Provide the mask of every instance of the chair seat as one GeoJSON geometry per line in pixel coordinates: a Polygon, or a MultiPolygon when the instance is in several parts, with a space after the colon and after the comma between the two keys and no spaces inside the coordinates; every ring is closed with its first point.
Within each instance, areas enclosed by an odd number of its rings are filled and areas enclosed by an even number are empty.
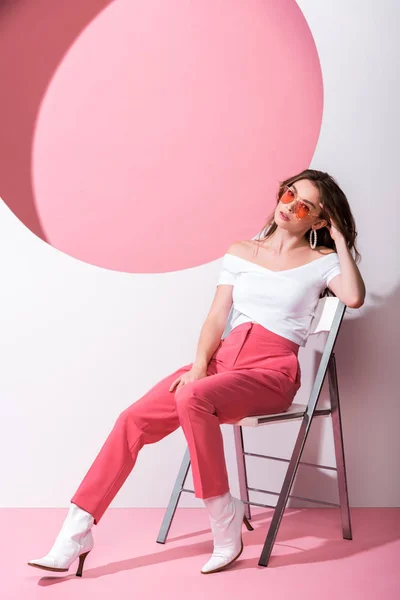
{"type": "Polygon", "coordinates": [[[279,413],[246,417],[240,420],[235,423],[236,426],[241,426],[256,427],[265,424],[269,422],[275,422],[280,420],[284,420],[298,418],[302,418],[307,409],[307,405],[302,404],[293,402],[287,411],[279,413]]]}

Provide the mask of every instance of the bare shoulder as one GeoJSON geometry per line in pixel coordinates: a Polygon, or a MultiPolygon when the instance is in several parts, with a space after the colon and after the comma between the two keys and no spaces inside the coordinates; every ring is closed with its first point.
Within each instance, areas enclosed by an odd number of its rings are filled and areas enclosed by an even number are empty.
{"type": "Polygon", "coordinates": [[[230,254],[245,258],[249,255],[249,252],[252,247],[251,242],[251,240],[240,240],[232,243],[227,250],[227,253],[230,254]]]}

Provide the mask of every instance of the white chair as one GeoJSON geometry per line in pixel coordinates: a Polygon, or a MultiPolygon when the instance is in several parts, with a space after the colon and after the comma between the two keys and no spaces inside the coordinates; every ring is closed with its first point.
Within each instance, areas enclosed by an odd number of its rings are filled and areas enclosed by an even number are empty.
{"type": "MultiPolygon", "coordinates": [[[[259,566],[267,566],[287,502],[289,497],[310,501],[327,506],[340,507],[343,535],[343,539],[352,539],[342,428],[335,357],[333,350],[345,311],[346,306],[335,297],[320,298],[311,326],[310,335],[327,332],[324,348],[318,369],[307,405],[295,403],[285,412],[281,413],[247,417],[233,424],[240,493],[241,500],[245,503],[246,518],[251,519],[250,505],[275,508],[259,561],[259,566]],[[276,457],[245,452],[242,427],[257,427],[278,422],[291,421],[295,419],[301,419],[298,435],[290,460],[276,457]],[[336,471],[339,491],[339,504],[289,495],[299,464],[336,471]],[[336,468],[299,461],[301,457],[313,417],[328,416],[332,417],[336,463],[336,468]],[[289,463],[280,493],[249,487],[247,482],[246,463],[246,456],[255,456],[289,463]],[[251,502],[249,498],[249,490],[279,496],[276,506],[251,502]],[[330,408],[316,409],[317,404],[327,371],[329,384],[330,408]]],[[[187,447],[157,539],[157,543],[165,543],[182,492],[194,493],[194,491],[183,487],[190,467],[190,455],[187,447]]]]}

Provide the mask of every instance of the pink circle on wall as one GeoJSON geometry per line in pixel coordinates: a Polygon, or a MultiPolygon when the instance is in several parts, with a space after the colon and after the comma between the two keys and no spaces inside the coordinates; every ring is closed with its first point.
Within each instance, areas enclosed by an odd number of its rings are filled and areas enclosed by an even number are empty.
{"type": "Polygon", "coordinates": [[[322,118],[323,90],[320,66],[315,45],[306,22],[295,0],[236,0],[228,3],[217,0],[186,1],[118,0],[109,5],[81,34],[64,57],[48,87],[39,110],[32,153],[32,175],[36,207],[46,239],[59,250],[94,265],[127,272],[164,272],[188,268],[214,260],[222,255],[234,240],[252,238],[261,228],[274,205],[278,181],[308,167],[316,146],[322,118]]]}

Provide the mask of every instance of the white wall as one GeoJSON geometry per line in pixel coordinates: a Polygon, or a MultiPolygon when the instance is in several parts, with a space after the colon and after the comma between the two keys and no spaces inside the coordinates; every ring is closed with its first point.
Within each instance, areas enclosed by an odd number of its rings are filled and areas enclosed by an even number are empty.
{"type": "MultiPolygon", "coordinates": [[[[62,254],[34,236],[0,203],[0,247],[2,280],[0,330],[0,392],[2,415],[0,430],[0,506],[65,507],[121,410],[140,397],[150,386],[177,367],[192,360],[200,328],[213,296],[220,261],[184,271],[153,275],[130,275],[93,267],[62,254]]],[[[400,404],[396,369],[398,361],[400,278],[398,230],[399,204],[396,199],[399,126],[397,113],[399,54],[397,27],[400,9],[395,1],[372,2],[334,0],[298,2],[314,35],[322,66],[325,95],[323,125],[312,165],[334,175],[349,197],[359,227],[359,245],[363,258],[360,267],[368,288],[367,302],[360,310],[348,311],[336,348],[351,506],[399,506],[400,484],[395,475],[399,468],[400,445],[398,431],[400,404]]],[[[142,450],[135,468],[111,506],[166,506],[186,444],[181,429],[164,440],[142,450]]],[[[288,424],[245,431],[250,450],[289,457],[299,424],[288,424]]],[[[336,501],[335,481],[321,471],[312,473],[302,467],[292,493],[336,501]]],[[[335,465],[329,423],[314,423],[304,459],[335,465]]],[[[283,475],[282,467],[251,459],[250,484],[277,490],[283,475]]],[[[304,386],[296,399],[306,401],[318,341],[301,353],[304,386]]],[[[223,426],[232,491],[237,492],[231,427],[223,426]]],[[[181,506],[203,506],[193,495],[185,495],[181,506]]]]}

